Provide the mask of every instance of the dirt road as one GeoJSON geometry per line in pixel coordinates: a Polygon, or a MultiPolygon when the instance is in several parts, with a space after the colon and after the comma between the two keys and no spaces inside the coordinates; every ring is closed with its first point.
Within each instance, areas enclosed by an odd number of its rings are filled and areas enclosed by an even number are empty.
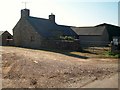
{"type": "Polygon", "coordinates": [[[106,78],[102,80],[97,80],[91,83],[90,83],[83,87],[81,88],[118,88],[118,74],[116,74],[108,78],[106,78]]]}
{"type": "MultiPolygon", "coordinates": [[[[5,88],[50,88],[77,88],[86,87],[91,83],[94,82],[101,80],[103,80],[103,81],[107,78],[109,78],[117,73],[118,69],[118,63],[117,65],[118,60],[116,59],[108,59],[96,58],[92,58],[84,59],[79,57],[69,56],[65,54],[57,53],[48,51],[40,50],[27,49],[23,48],[13,47],[2,47],[2,51],[1,49],[2,55],[2,71],[3,69],[2,78],[2,86],[5,88]]],[[[117,87],[117,83],[113,86],[111,87],[117,87]]],[[[89,86],[87,87],[92,87],[93,86],[89,86]]],[[[114,77],[117,78],[117,76],[114,77]]]]}

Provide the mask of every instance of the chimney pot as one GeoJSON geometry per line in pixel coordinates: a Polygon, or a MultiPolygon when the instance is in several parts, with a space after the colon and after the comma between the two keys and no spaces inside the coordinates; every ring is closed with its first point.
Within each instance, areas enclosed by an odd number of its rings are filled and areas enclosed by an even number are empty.
{"type": "Polygon", "coordinates": [[[52,12],[50,16],[49,14],[49,20],[53,22],[55,22],[55,16],[52,12]]]}
{"type": "Polygon", "coordinates": [[[21,17],[28,17],[30,14],[30,10],[28,9],[22,9],[21,12],[21,17]]]}

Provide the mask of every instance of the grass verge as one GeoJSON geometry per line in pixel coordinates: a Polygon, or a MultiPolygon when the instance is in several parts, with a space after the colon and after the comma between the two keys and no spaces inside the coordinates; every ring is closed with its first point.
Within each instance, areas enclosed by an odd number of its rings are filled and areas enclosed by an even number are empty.
{"type": "Polygon", "coordinates": [[[110,51],[107,51],[103,54],[107,57],[116,58],[120,58],[120,53],[114,53],[110,51]]]}

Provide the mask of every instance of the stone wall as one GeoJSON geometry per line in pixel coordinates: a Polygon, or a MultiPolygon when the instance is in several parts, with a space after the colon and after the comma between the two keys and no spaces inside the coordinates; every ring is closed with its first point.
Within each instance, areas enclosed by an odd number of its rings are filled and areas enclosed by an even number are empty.
{"type": "Polygon", "coordinates": [[[60,40],[47,40],[42,43],[44,48],[56,49],[63,50],[80,50],[80,46],[79,41],[74,41],[60,40]]]}
{"type": "Polygon", "coordinates": [[[43,38],[43,37],[40,36],[40,34],[38,34],[35,30],[29,23],[26,19],[21,19],[23,20],[20,20],[18,24],[17,24],[13,30],[14,39],[15,45],[16,46],[24,47],[31,48],[40,48],[41,46],[41,42],[43,38]]]}

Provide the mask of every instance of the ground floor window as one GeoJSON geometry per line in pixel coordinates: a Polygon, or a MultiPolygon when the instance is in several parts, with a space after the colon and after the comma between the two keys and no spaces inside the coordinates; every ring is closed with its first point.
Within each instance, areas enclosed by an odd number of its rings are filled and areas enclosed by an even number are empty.
{"type": "Polygon", "coordinates": [[[30,39],[31,42],[35,41],[35,37],[33,36],[31,36],[30,39]]]}

